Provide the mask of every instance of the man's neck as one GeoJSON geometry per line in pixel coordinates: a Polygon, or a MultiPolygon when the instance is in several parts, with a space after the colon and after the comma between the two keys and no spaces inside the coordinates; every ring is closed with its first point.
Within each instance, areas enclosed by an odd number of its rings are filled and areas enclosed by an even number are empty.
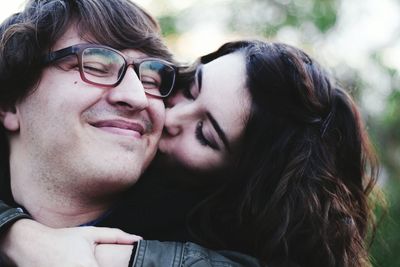
{"type": "Polygon", "coordinates": [[[33,218],[39,222],[51,227],[59,228],[64,227],[68,227],[82,225],[97,219],[106,213],[110,208],[113,202],[88,202],[84,199],[71,197],[64,194],[49,194],[46,192],[42,192],[39,194],[33,194],[22,189],[23,192],[19,191],[15,193],[16,202],[23,206],[33,218]]]}
{"type": "Polygon", "coordinates": [[[10,154],[10,177],[12,194],[16,203],[24,207],[31,215],[36,220],[46,225],[53,227],[67,227],[81,225],[97,219],[107,212],[115,202],[120,194],[118,194],[130,184],[122,184],[111,179],[106,176],[99,173],[88,172],[91,176],[83,171],[65,166],[63,162],[60,163],[56,160],[49,159],[43,156],[36,158],[34,157],[35,153],[27,153],[21,148],[17,146],[13,153],[10,154]]]}
{"type": "Polygon", "coordinates": [[[106,213],[108,207],[92,207],[94,208],[83,207],[71,209],[65,207],[54,207],[54,205],[30,205],[34,202],[30,202],[27,207],[23,205],[35,220],[48,226],[55,228],[59,228],[77,226],[90,223],[91,222],[98,219],[106,213]]]}
{"type": "Polygon", "coordinates": [[[53,177],[44,178],[33,175],[23,175],[14,172],[15,176],[11,180],[11,185],[13,196],[16,202],[25,208],[35,220],[51,227],[68,227],[81,225],[97,219],[107,212],[111,207],[115,201],[116,194],[111,194],[107,195],[102,192],[102,188],[93,184],[84,186],[73,182],[75,177],[70,177],[70,181],[64,178],[57,180],[53,177]],[[67,181],[64,184],[58,181],[67,181]]]}

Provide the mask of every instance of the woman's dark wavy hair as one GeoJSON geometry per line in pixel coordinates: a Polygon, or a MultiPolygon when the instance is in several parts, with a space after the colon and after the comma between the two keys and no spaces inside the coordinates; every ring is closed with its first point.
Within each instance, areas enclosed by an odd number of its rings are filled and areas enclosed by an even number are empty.
{"type": "MultiPolygon", "coordinates": [[[[43,69],[42,56],[50,51],[57,40],[72,26],[76,26],[77,32],[84,39],[90,42],[107,45],[119,50],[130,48],[136,49],[153,57],[157,57],[172,61],[171,54],[164,44],[160,36],[160,28],[156,21],[147,12],[128,0],[29,0],[24,10],[11,16],[0,25],[0,109],[6,110],[11,108],[34,90],[36,85],[39,81],[43,69]]],[[[9,184],[9,152],[5,129],[0,125],[0,194],[6,196],[10,199],[9,184]]]]}
{"type": "Polygon", "coordinates": [[[247,87],[252,97],[252,109],[243,138],[241,152],[234,163],[223,187],[215,194],[196,209],[192,219],[201,220],[193,224],[192,230],[205,244],[217,249],[227,249],[236,250],[253,255],[274,266],[334,266],[369,266],[365,239],[371,225],[373,229],[373,219],[368,197],[376,181],[378,167],[357,107],[351,98],[340,86],[333,82],[327,73],[313,60],[301,50],[285,44],[256,41],[239,41],[225,44],[215,52],[201,58],[200,63],[207,63],[222,56],[233,53],[240,53],[245,57],[247,74],[247,87]]]}

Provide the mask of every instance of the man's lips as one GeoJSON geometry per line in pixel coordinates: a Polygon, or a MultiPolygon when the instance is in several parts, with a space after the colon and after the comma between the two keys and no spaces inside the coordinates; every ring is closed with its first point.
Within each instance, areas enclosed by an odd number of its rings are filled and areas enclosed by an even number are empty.
{"type": "Polygon", "coordinates": [[[133,135],[137,136],[137,135],[141,136],[145,133],[145,129],[144,126],[139,123],[122,120],[101,120],[103,121],[98,121],[90,124],[93,126],[112,133],[124,135],[133,135]]]}

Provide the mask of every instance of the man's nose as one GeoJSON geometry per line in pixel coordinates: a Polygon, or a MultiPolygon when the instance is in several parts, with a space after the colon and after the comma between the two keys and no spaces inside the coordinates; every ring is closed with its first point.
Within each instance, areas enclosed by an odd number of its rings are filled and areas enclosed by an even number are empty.
{"type": "Polygon", "coordinates": [[[110,103],[124,109],[133,110],[142,110],[148,107],[149,105],[148,99],[143,87],[142,83],[132,68],[128,68],[121,82],[115,87],[110,89],[107,98],[110,103]]]}

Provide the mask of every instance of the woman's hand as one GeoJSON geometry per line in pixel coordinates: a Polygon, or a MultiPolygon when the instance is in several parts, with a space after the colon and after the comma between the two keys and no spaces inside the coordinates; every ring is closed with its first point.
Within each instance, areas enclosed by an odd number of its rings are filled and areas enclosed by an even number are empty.
{"type": "Polygon", "coordinates": [[[34,266],[47,267],[61,266],[70,267],[99,267],[95,257],[95,249],[98,244],[131,244],[141,239],[140,237],[128,234],[118,229],[89,227],[80,227],[57,229],[49,228],[32,220],[22,219],[13,224],[9,230],[4,236],[0,245],[1,250],[11,261],[20,267],[34,266]]]}
{"type": "Polygon", "coordinates": [[[95,252],[95,256],[98,263],[99,267],[127,267],[132,253],[133,245],[105,244],[100,244],[96,246],[95,252]]]}

